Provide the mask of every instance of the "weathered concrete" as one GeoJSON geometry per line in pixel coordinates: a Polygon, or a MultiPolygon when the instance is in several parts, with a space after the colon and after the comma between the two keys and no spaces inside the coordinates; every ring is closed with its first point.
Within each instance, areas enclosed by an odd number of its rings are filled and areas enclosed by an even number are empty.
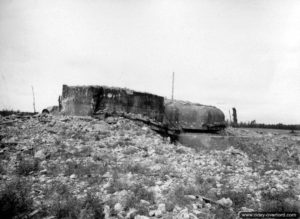
{"type": "Polygon", "coordinates": [[[163,121],[164,105],[164,101],[163,97],[147,93],[138,92],[127,89],[116,88],[103,86],[71,86],[63,85],[62,104],[62,112],[66,114],[83,116],[84,115],[91,115],[95,113],[111,114],[116,113],[126,113],[139,114],[148,118],[153,119],[157,121],[163,121]]]}
{"type": "Polygon", "coordinates": [[[177,135],[177,133],[207,131],[217,131],[223,129],[225,126],[225,117],[222,111],[215,107],[175,100],[173,101],[165,99],[163,97],[147,93],[137,92],[132,90],[126,89],[102,86],[71,86],[63,85],[63,91],[61,100],[61,113],[68,115],[84,116],[89,115],[123,115],[134,120],[136,115],[144,121],[149,122],[151,119],[151,125],[155,124],[156,128],[160,131],[177,135]]]}
{"type": "Polygon", "coordinates": [[[225,127],[225,117],[222,111],[215,107],[192,103],[181,101],[177,101],[165,100],[165,112],[166,118],[165,116],[166,123],[171,123],[171,125],[176,126],[187,132],[191,131],[204,130],[217,130],[221,128],[225,127]]]}
{"type": "Polygon", "coordinates": [[[83,116],[88,115],[92,115],[92,114],[94,110],[94,98],[93,98],[95,90],[94,87],[90,86],[71,86],[63,85],[62,97],[61,100],[62,108],[62,112],[63,114],[72,115],[83,116]]]}

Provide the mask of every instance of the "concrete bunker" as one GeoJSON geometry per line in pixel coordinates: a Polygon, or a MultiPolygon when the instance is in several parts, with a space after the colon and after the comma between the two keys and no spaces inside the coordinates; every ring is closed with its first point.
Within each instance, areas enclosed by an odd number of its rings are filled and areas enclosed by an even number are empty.
{"type": "Polygon", "coordinates": [[[165,110],[165,122],[171,126],[175,127],[185,132],[213,131],[217,131],[225,127],[225,117],[222,111],[215,107],[192,103],[183,101],[179,101],[165,100],[164,104],[165,110]]]}
{"type": "MultiPolygon", "coordinates": [[[[213,106],[209,106],[193,103],[175,100],[169,100],[157,95],[121,88],[102,86],[71,86],[63,85],[62,95],[59,99],[59,106],[54,109],[55,113],[58,109],[62,115],[85,116],[95,116],[99,117],[114,116],[122,116],[130,119],[142,121],[150,125],[153,130],[169,136],[173,139],[178,139],[183,145],[192,139],[185,134],[195,134],[199,132],[216,132],[225,128],[225,116],[221,110],[213,106]]],[[[49,108],[44,111],[51,113],[52,109],[49,108]]]]}
{"type": "Polygon", "coordinates": [[[106,114],[110,115],[119,114],[117,115],[128,114],[138,115],[159,122],[163,122],[164,106],[164,99],[163,97],[147,93],[139,92],[127,89],[118,88],[102,86],[71,86],[63,85],[62,102],[62,108],[61,112],[68,115],[76,115],[80,116],[100,114],[106,114]]]}

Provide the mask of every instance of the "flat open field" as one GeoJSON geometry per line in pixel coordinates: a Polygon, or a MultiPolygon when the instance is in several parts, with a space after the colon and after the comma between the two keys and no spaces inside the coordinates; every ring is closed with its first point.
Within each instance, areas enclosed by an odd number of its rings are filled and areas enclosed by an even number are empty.
{"type": "Polygon", "coordinates": [[[258,132],[259,133],[268,134],[268,133],[281,135],[294,136],[300,136],[300,130],[295,130],[294,133],[291,133],[291,130],[276,129],[272,129],[256,128],[242,128],[250,131],[258,132]]]}
{"type": "Polygon", "coordinates": [[[90,117],[74,117],[45,115],[29,116],[10,115],[6,117],[0,117],[0,214],[1,218],[119,218],[134,218],[138,219],[157,218],[216,218],[232,219],[238,217],[239,211],[251,211],[292,212],[299,211],[300,203],[300,137],[281,130],[261,130],[228,128],[222,135],[202,135],[202,139],[215,137],[216,149],[209,141],[205,141],[206,148],[188,147],[178,144],[174,145],[141,122],[134,122],[127,119],[110,117],[102,120],[90,117]]]}

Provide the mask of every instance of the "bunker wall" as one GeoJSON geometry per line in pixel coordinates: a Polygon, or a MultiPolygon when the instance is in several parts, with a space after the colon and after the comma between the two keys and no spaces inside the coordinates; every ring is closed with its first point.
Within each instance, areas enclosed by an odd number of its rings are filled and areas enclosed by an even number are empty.
{"type": "Polygon", "coordinates": [[[127,113],[138,114],[157,121],[163,121],[164,105],[164,98],[159,96],[147,93],[138,92],[126,89],[106,87],[104,86],[71,86],[63,85],[62,104],[62,112],[69,115],[79,115],[77,116],[91,115],[95,113],[127,113]]]}

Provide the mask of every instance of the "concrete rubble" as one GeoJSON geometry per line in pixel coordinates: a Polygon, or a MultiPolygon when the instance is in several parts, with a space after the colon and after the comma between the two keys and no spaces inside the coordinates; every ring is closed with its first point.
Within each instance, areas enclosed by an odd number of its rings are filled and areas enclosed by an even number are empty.
{"type": "MultiPolygon", "coordinates": [[[[300,197],[300,172],[299,168],[300,160],[299,136],[271,135],[247,130],[230,128],[225,131],[224,136],[243,135],[250,138],[254,136],[254,140],[232,142],[219,150],[212,149],[199,151],[179,144],[170,144],[170,139],[161,136],[150,129],[143,123],[119,117],[115,118],[109,117],[102,120],[86,116],[79,117],[65,116],[39,115],[20,118],[13,116],[0,117],[0,154],[1,160],[0,167],[0,191],[4,190],[6,185],[17,177],[21,178],[31,185],[29,195],[32,202],[32,209],[28,214],[32,213],[32,218],[59,218],[53,207],[70,199],[63,199],[65,194],[80,202],[86,200],[88,195],[92,194],[101,201],[104,210],[103,218],[134,218],[138,219],[155,218],[236,218],[239,211],[244,210],[250,211],[263,209],[266,201],[266,195],[291,194],[283,198],[293,206],[299,207],[300,197]]],[[[84,208],[75,210],[84,218],[95,218],[84,208]]]]}

